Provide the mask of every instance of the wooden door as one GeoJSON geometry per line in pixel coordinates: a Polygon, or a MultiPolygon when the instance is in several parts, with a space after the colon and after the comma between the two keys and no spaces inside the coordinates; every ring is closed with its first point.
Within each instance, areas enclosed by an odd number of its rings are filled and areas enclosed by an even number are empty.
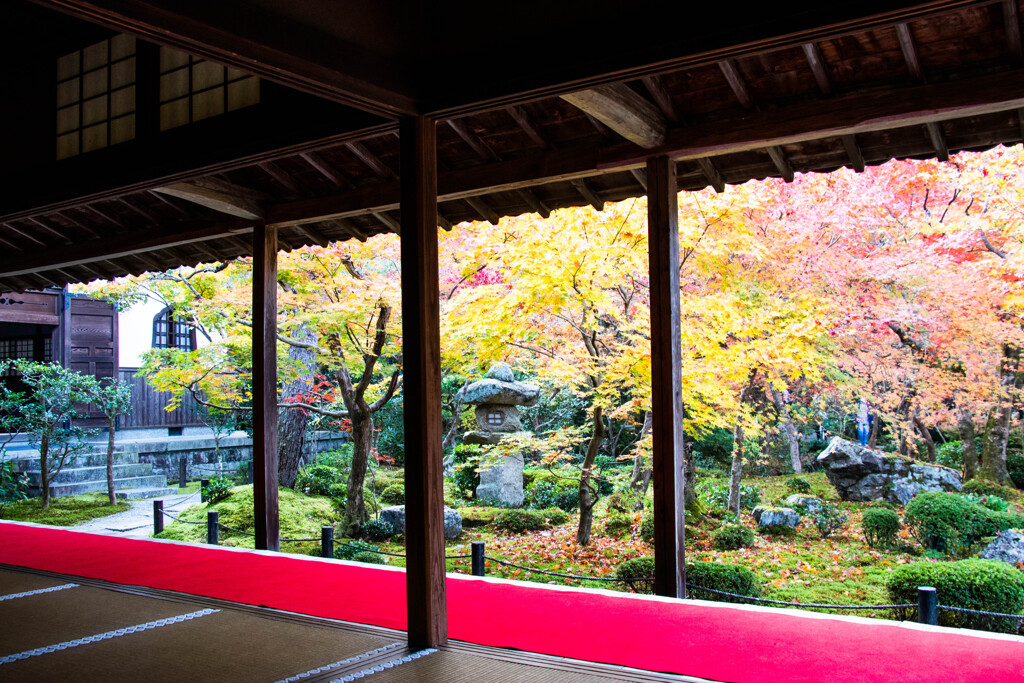
{"type": "MultiPolygon", "coordinates": [[[[117,312],[113,305],[103,301],[78,297],[65,293],[62,320],[62,360],[66,368],[103,379],[117,377],[118,361],[118,325],[117,312]]],[[[103,419],[103,415],[90,406],[86,416],[90,419],[103,419]]]]}

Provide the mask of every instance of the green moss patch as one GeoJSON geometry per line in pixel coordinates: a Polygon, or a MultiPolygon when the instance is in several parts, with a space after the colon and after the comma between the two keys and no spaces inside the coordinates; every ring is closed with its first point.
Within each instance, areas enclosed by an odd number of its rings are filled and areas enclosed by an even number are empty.
{"type": "Polygon", "coordinates": [[[58,526],[69,526],[129,510],[130,503],[122,501],[110,506],[106,491],[55,498],[51,498],[49,510],[42,509],[42,498],[33,498],[9,504],[5,509],[3,515],[5,519],[58,526]]]}

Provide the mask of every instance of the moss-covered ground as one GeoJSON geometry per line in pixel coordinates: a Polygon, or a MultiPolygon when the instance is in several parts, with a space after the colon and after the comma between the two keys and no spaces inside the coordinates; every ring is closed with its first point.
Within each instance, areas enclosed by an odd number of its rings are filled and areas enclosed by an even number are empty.
{"type": "Polygon", "coordinates": [[[7,504],[0,515],[4,519],[58,526],[71,526],[94,519],[125,511],[130,508],[129,503],[122,501],[110,506],[106,491],[71,496],[52,498],[49,509],[42,509],[42,498],[32,498],[7,504]]]}

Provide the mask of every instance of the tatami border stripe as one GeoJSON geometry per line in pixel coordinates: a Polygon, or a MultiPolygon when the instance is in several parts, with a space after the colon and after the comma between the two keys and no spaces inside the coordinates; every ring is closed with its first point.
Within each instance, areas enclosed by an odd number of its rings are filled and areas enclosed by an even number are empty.
{"type": "Polygon", "coordinates": [[[342,660],[329,664],[280,680],[276,683],[293,683],[315,675],[320,674],[335,668],[354,663],[402,646],[402,643],[397,642],[342,660]]]}
{"type": "Polygon", "coordinates": [[[37,656],[126,635],[186,621],[216,613],[220,611],[216,609],[204,609],[199,611],[153,621],[64,642],[57,644],[0,657],[0,664],[5,664],[37,656]]]}
{"type": "Polygon", "coordinates": [[[408,655],[361,671],[332,680],[331,683],[350,683],[375,673],[379,673],[403,664],[410,662],[438,651],[437,649],[429,648],[408,655]]]}
{"type": "Polygon", "coordinates": [[[53,592],[78,587],[80,584],[71,583],[56,586],[24,592],[0,596],[0,601],[4,601],[14,599],[53,592]]]}

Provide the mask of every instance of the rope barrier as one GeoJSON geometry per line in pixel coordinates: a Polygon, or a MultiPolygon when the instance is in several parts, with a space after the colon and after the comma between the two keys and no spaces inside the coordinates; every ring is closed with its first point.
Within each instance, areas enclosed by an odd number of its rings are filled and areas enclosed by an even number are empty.
{"type": "Polygon", "coordinates": [[[938,609],[942,609],[956,612],[976,614],[986,616],[1008,618],[1020,620],[1024,620],[1024,614],[1012,614],[992,612],[981,610],[977,610],[944,605],[937,605],[938,609]]]}
{"type": "Polygon", "coordinates": [[[860,605],[844,605],[803,603],[774,600],[743,595],[703,587],[687,583],[687,589],[694,589],[720,595],[728,596],[759,603],[790,606],[795,607],[822,609],[859,610],[882,609],[917,608],[917,604],[860,605]]]}
{"type": "MultiPolygon", "coordinates": [[[[493,561],[499,564],[512,567],[532,573],[540,574],[578,580],[584,580],[614,582],[621,582],[627,580],[611,577],[594,577],[566,574],[531,568],[502,560],[485,555],[485,559],[493,561]]],[[[645,579],[630,579],[632,581],[645,579]]]]}

